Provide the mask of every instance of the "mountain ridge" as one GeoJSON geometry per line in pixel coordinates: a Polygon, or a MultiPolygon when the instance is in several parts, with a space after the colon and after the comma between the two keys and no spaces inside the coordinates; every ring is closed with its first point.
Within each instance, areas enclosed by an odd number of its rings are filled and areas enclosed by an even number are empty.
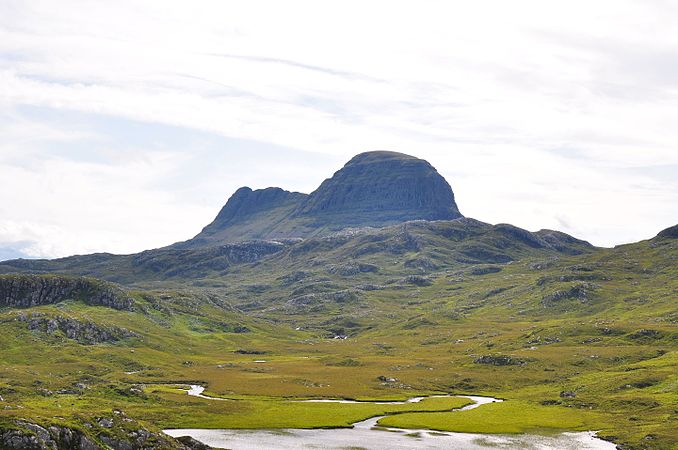
{"type": "MultiPolygon", "coordinates": [[[[545,257],[583,254],[597,249],[587,242],[554,230],[541,230],[535,233],[507,224],[492,225],[470,218],[461,218],[450,221],[435,221],[415,220],[379,228],[362,228],[348,229],[328,235],[311,237],[244,241],[207,246],[171,246],[128,255],[98,254],[73,256],[51,260],[13,260],[0,262],[0,273],[56,273],[93,276],[106,280],[124,284],[132,284],[142,281],[158,281],[174,279],[198,280],[207,277],[222,276],[235,270],[238,266],[259,263],[286,252],[313,258],[320,249],[331,250],[345,247],[337,259],[359,261],[372,255],[384,255],[414,252],[439,260],[436,265],[440,267],[455,267],[471,264],[494,263],[508,263],[519,260],[529,255],[545,257]]],[[[405,275],[411,272],[406,266],[401,274],[405,275]]]]}
{"type": "Polygon", "coordinates": [[[95,254],[74,256],[52,260],[13,260],[0,262],[0,273],[58,273],[99,277],[105,280],[126,284],[174,279],[196,279],[227,274],[240,265],[258,262],[285,251],[313,254],[315,248],[332,248],[337,241],[354,250],[341,257],[355,259],[355,255],[384,254],[416,244],[415,250],[434,251],[447,256],[448,260],[437,262],[438,266],[485,263],[509,263],[530,254],[549,255],[573,255],[594,250],[591,244],[558,231],[542,230],[533,233],[509,224],[492,225],[462,216],[457,207],[452,189],[445,179],[426,161],[406,154],[384,151],[374,151],[357,154],[310,194],[287,191],[277,187],[253,190],[242,186],[231,196],[213,221],[192,239],[161,248],[148,250],[129,255],[95,254]],[[436,234],[445,238],[438,242],[436,234]]]}
{"type": "Polygon", "coordinates": [[[192,239],[174,245],[186,248],[253,239],[300,238],[326,235],[351,227],[381,227],[413,220],[451,220],[463,217],[457,207],[452,189],[446,180],[425,160],[401,153],[385,151],[363,152],[355,156],[310,194],[292,192],[276,187],[253,190],[248,187],[239,188],[228,200],[214,220],[192,239]]]}

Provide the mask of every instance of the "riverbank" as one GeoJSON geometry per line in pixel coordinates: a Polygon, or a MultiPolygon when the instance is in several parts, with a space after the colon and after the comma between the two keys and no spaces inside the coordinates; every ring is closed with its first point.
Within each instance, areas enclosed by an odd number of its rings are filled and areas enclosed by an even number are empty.
{"type": "MultiPolygon", "coordinates": [[[[567,432],[552,436],[543,436],[534,434],[500,435],[492,434],[445,432],[422,429],[394,428],[382,426],[380,420],[400,414],[396,413],[378,415],[351,424],[352,428],[320,429],[169,429],[163,431],[172,437],[189,436],[203,443],[216,448],[228,448],[233,450],[322,448],[327,449],[363,448],[376,450],[385,448],[396,449],[432,449],[453,448],[461,450],[475,450],[491,448],[517,448],[547,450],[615,450],[615,445],[597,438],[593,432],[567,432]]],[[[373,404],[407,405],[437,398],[464,398],[474,402],[447,412],[447,414],[461,414],[488,404],[503,402],[494,397],[437,395],[425,397],[415,397],[399,402],[364,402],[352,400],[342,400],[322,399],[297,401],[298,403],[373,404]]],[[[205,399],[218,400],[222,399],[203,395],[204,387],[193,385],[186,392],[191,396],[205,399]]],[[[416,414],[428,414],[423,411],[416,414]]]]}

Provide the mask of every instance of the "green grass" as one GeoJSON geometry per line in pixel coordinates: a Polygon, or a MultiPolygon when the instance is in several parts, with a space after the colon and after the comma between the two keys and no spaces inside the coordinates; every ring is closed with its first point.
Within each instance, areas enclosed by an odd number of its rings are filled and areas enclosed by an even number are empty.
{"type": "Polygon", "coordinates": [[[259,399],[252,396],[222,401],[218,401],[189,397],[184,393],[174,394],[152,388],[156,393],[161,394],[162,402],[170,402],[175,406],[180,405],[175,414],[160,421],[162,428],[323,428],[348,427],[353,423],[375,416],[410,411],[446,411],[458,408],[470,403],[466,398],[439,398],[427,399],[421,402],[399,405],[392,405],[373,403],[344,404],[338,403],[318,403],[272,399],[259,399]]]}
{"type": "Polygon", "coordinates": [[[554,406],[543,406],[538,403],[520,400],[511,400],[506,402],[489,404],[469,411],[440,413],[409,413],[386,417],[379,421],[380,425],[391,427],[418,429],[432,429],[442,431],[450,431],[472,433],[491,433],[498,434],[521,433],[551,433],[555,431],[574,430],[597,430],[605,427],[606,423],[602,415],[584,410],[554,406]]]}
{"type": "MultiPolygon", "coordinates": [[[[371,416],[398,413],[381,420],[387,426],[490,433],[551,433],[564,430],[601,430],[601,435],[633,449],[678,448],[678,329],[678,250],[672,241],[646,242],[574,256],[554,256],[522,247],[512,250],[516,260],[510,264],[463,264],[453,261],[459,249],[441,234],[415,230],[423,244],[418,251],[366,253],[355,260],[379,266],[379,270],[348,277],[326,271],[327,264],[353,260],[353,255],[377,242],[362,236],[342,243],[325,242],[317,249],[294,254],[291,250],[254,264],[192,280],[139,281],[132,290],[137,303],[136,311],[118,311],[74,301],[26,309],[0,308],[0,389],[3,427],[20,418],[45,424],[64,423],[79,427],[116,409],[151,429],[203,427],[230,428],[342,427],[371,416]],[[65,317],[133,331],[139,336],[112,343],[84,345],[64,335],[31,330],[16,316],[36,314],[65,317]],[[440,393],[492,395],[508,401],[462,412],[443,412],[460,406],[463,399],[432,399],[409,405],[299,403],[290,400],[308,398],[346,398],[366,400],[402,400],[413,396],[440,393]],[[316,303],[290,304],[290,300],[309,293],[332,292],[368,284],[379,285],[379,289],[358,291],[355,298],[339,301],[324,297],[316,303]],[[423,287],[401,283],[402,278],[419,270],[405,267],[405,261],[426,258],[438,267],[421,273],[432,281],[423,287]],[[192,398],[168,385],[177,383],[204,384],[209,395],[225,397],[226,402],[192,398]],[[542,300],[557,291],[565,291],[580,283],[592,283],[585,298],[565,298],[547,306],[542,300]],[[485,355],[509,356],[523,365],[498,366],[473,363],[485,355]],[[79,394],[57,394],[60,389],[73,389],[78,382],[87,385],[79,394]],[[289,284],[284,277],[299,270],[309,273],[289,284]],[[501,270],[480,275],[476,269],[490,266],[501,270]],[[349,340],[331,339],[336,334],[349,334],[349,340]],[[576,397],[560,397],[562,391],[573,391],[576,397]],[[235,332],[236,327],[246,327],[248,332],[235,332]],[[130,391],[143,386],[143,394],[130,391]],[[259,354],[236,353],[240,349],[259,354]]],[[[395,235],[384,238],[395,246],[395,235]]]]}

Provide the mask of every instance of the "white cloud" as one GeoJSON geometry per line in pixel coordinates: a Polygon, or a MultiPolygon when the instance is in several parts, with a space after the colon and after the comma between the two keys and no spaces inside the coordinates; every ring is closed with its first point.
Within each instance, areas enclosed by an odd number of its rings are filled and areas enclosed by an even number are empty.
{"type": "Polygon", "coordinates": [[[640,1],[506,2],[389,1],[324,3],[309,1],[198,2],[126,1],[108,3],[67,0],[61,2],[7,1],[0,5],[0,117],[0,193],[2,220],[23,232],[0,230],[0,242],[35,241],[28,251],[39,257],[100,250],[129,252],[190,237],[211,219],[230,192],[240,185],[276,185],[309,192],[347,158],[360,151],[389,148],[427,158],[451,181],[463,213],[483,220],[509,222],[532,229],[559,228],[602,245],[646,238],[678,220],[678,129],[674,125],[678,112],[676,8],[665,2],[640,1]]]}

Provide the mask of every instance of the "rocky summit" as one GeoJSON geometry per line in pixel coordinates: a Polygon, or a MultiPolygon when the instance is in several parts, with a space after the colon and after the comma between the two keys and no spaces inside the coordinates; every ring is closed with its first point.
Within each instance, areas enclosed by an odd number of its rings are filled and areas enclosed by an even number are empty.
{"type": "Polygon", "coordinates": [[[245,187],[237,190],[222,209],[214,221],[193,239],[178,245],[193,247],[250,239],[270,239],[318,236],[336,232],[349,227],[381,227],[413,220],[451,220],[463,217],[456,204],[452,188],[430,163],[424,160],[400,153],[387,151],[373,151],[357,155],[309,195],[286,191],[277,187],[255,190],[245,187]]]}
{"type": "Polygon", "coordinates": [[[418,219],[433,220],[449,220],[461,217],[450,185],[427,161],[399,153],[383,151],[361,153],[353,158],[331,178],[324,181],[319,188],[308,197],[298,210],[298,215],[308,215],[329,222],[360,226],[367,225],[382,225],[418,219]]]}

